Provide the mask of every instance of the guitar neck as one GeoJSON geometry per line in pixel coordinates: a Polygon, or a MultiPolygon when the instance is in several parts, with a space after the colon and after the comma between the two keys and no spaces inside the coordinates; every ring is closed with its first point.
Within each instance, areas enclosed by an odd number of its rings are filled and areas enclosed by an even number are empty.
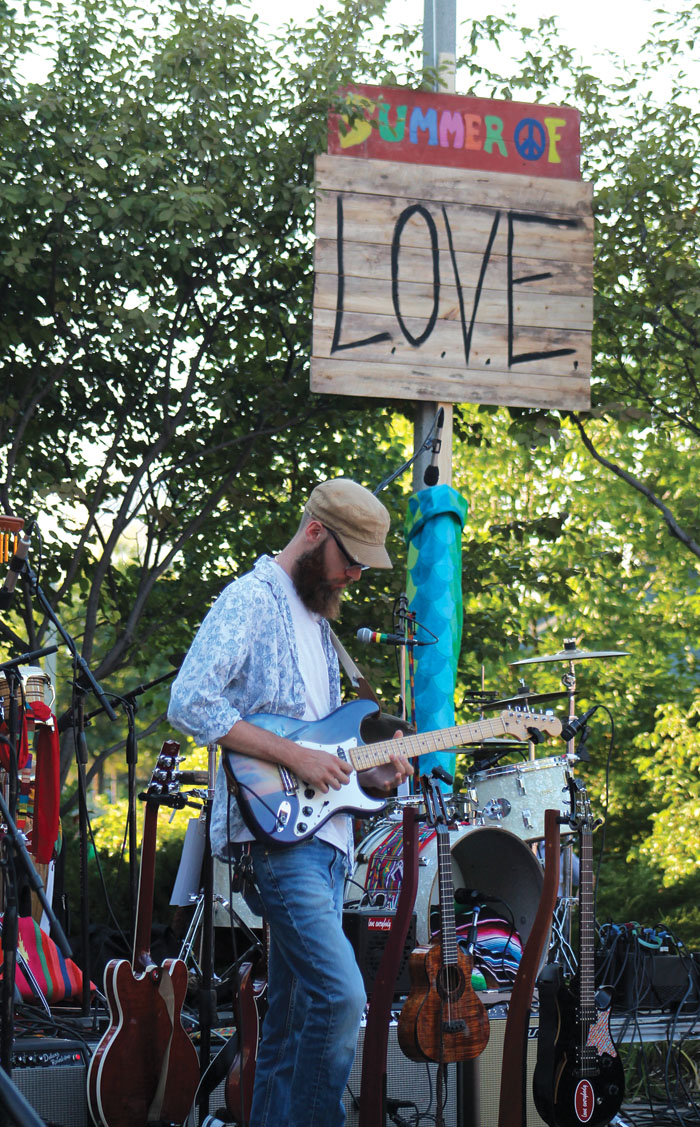
{"type": "Polygon", "coordinates": [[[456,937],[456,923],[454,903],[454,891],[451,861],[450,835],[447,826],[440,825],[437,830],[438,876],[439,882],[439,897],[441,928],[442,958],[443,965],[457,966],[458,962],[458,951],[456,937]]]}
{"type": "Polygon", "coordinates": [[[153,897],[154,893],[156,838],[158,810],[156,806],[147,802],[145,812],[140,867],[135,929],[132,959],[132,967],[135,971],[144,969],[151,962],[150,955],[153,897]]]}
{"type": "Polygon", "coordinates": [[[597,1015],[597,1008],[595,998],[595,971],[594,962],[595,928],[593,893],[592,830],[588,827],[581,829],[580,840],[579,907],[579,985],[581,1017],[583,1021],[595,1022],[597,1015]]]}
{"type": "MultiPolygon", "coordinates": [[[[500,716],[476,722],[457,725],[439,730],[402,737],[400,746],[401,754],[410,759],[426,754],[453,749],[466,744],[504,735],[508,730],[500,716]]],[[[389,762],[391,754],[397,751],[396,742],[392,739],[354,748],[349,752],[355,770],[360,771],[389,762]]]]}
{"type": "Polygon", "coordinates": [[[142,842],[132,960],[132,969],[136,971],[144,969],[152,963],[150,954],[155,871],[157,823],[159,805],[158,796],[167,791],[166,782],[171,779],[177,760],[180,745],[177,741],[166,740],[163,744],[147,791],[142,842]]]}

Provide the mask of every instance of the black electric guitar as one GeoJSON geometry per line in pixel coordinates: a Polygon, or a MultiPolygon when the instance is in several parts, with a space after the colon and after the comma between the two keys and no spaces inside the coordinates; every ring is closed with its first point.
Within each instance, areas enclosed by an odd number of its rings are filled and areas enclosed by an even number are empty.
{"type": "Polygon", "coordinates": [[[355,768],[346,785],[326,793],[306,783],[285,767],[222,747],[222,762],[245,823],[259,841],[277,844],[290,844],[310,838],[333,814],[345,811],[366,817],[383,809],[387,801],[369,796],[358,783],[357,772],[389,762],[392,754],[398,750],[409,759],[431,752],[454,749],[465,744],[495,737],[511,736],[520,740],[529,740],[531,727],[555,737],[561,733],[561,722],[551,714],[536,713],[521,709],[511,709],[491,718],[448,728],[365,745],[360,737],[363,719],[377,713],[376,703],[358,698],[345,704],[321,720],[309,721],[262,713],[244,717],[248,722],[307,747],[327,750],[355,768]]]}
{"type": "Polygon", "coordinates": [[[570,982],[565,981],[560,967],[554,964],[545,967],[539,979],[540,1014],[537,1061],[533,1078],[533,1094],[538,1113],[550,1127],[599,1127],[609,1123],[619,1110],[624,1096],[624,1074],[622,1064],[610,1032],[609,1013],[612,992],[602,989],[596,993],[594,959],[595,934],[592,845],[593,826],[586,790],[568,778],[580,841],[580,855],[578,972],[570,982]]]}

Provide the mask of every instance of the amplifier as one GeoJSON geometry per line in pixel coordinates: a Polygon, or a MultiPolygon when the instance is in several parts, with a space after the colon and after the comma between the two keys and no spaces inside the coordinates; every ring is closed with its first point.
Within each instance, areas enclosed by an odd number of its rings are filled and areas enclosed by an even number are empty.
{"type": "MultiPolygon", "coordinates": [[[[503,1049],[506,1021],[504,1008],[498,1005],[490,1011],[490,1038],[485,1050],[475,1061],[448,1065],[445,1090],[446,1102],[444,1113],[445,1127],[498,1127],[503,1049]]],[[[387,1101],[407,1102],[412,1105],[397,1112],[409,1123],[434,1121],[437,1066],[413,1062],[404,1056],[398,1044],[397,1023],[398,1011],[395,1011],[389,1027],[386,1069],[387,1101]]],[[[358,1127],[362,1061],[365,1027],[364,1023],[360,1029],[356,1056],[344,1097],[348,1127],[358,1127]]],[[[536,1110],[532,1093],[532,1081],[537,1055],[537,1020],[532,1018],[527,1049],[526,1092],[526,1127],[547,1127],[536,1110]]]]}
{"type": "MultiPolygon", "coordinates": [[[[498,1127],[498,1117],[506,1017],[504,1007],[494,1007],[490,1014],[490,1038],[485,1050],[479,1058],[462,1066],[461,1085],[465,1112],[459,1127],[498,1127]]],[[[538,1020],[531,1017],[526,1062],[526,1112],[525,1121],[528,1127],[547,1127],[536,1110],[532,1090],[532,1080],[537,1057],[537,1042],[538,1020]]],[[[512,1099],[518,1095],[513,1091],[512,1099]]]]}
{"type": "Polygon", "coordinates": [[[626,963],[621,989],[617,991],[613,1003],[616,1009],[621,1007],[627,1010],[666,1010],[691,1009],[695,1012],[698,1008],[698,965],[692,958],[669,954],[651,953],[640,954],[638,945],[630,955],[626,963]]]}
{"type": "MultiPolygon", "coordinates": [[[[358,910],[343,912],[343,929],[353,948],[357,962],[362,974],[367,995],[371,995],[375,979],[396,912],[376,908],[370,909],[365,908],[358,910]]],[[[395,998],[409,993],[410,987],[408,964],[411,953],[416,946],[416,916],[414,912],[411,919],[399,962],[394,993],[395,998]]]]}
{"type": "MultiPolygon", "coordinates": [[[[398,1112],[406,1122],[434,1122],[437,1065],[417,1063],[406,1058],[398,1045],[396,1020],[392,1020],[389,1027],[387,1053],[387,1105],[390,1111],[390,1101],[394,1100],[411,1104],[398,1112]]],[[[363,1021],[359,1034],[356,1055],[344,1096],[347,1127],[358,1127],[363,1047],[366,1026],[363,1021]]],[[[443,1094],[447,1100],[444,1110],[444,1127],[457,1127],[458,1121],[457,1106],[457,1066],[453,1065],[447,1068],[447,1083],[443,1094]]]]}
{"type": "Polygon", "coordinates": [[[12,1081],[48,1127],[88,1127],[89,1121],[87,1102],[87,1053],[84,1045],[77,1041],[38,1037],[16,1039],[13,1048],[12,1081]]]}

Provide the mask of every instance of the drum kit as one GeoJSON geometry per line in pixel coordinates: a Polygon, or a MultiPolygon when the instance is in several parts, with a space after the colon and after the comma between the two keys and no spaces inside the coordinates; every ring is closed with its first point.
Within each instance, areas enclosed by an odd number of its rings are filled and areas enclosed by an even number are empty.
{"type": "MultiPolygon", "coordinates": [[[[463,750],[474,755],[474,769],[467,775],[467,791],[449,796],[454,825],[450,832],[453,879],[457,898],[469,896],[499,906],[525,945],[535,918],[543,885],[543,868],[537,852],[544,838],[544,814],[546,809],[560,809],[563,815],[570,813],[570,798],[567,780],[577,760],[572,737],[563,755],[536,759],[534,740],[529,745],[529,760],[500,767],[497,762],[520,747],[512,741],[488,740],[463,750]]],[[[353,873],[347,883],[344,910],[377,915],[395,910],[401,883],[401,825],[405,803],[420,801],[414,796],[397,799],[380,815],[357,847],[353,873]]],[[[626,657],[626,651],[591,651],[578,648],[573,639],[566,639],[560,652],[510,662],[511,669],[541,663],[561,663],[565,666],[562,678],[563,690],[541,693],[532,691],[522,682],[514,695],[499,700],[487,699],[488,694],[478,694],[481,712],[509,708],[531,710],[567,698],[569,722],[575,720],[576,664],[580,661],[626,657]]],[[[439,897],[435,840],[420,841],[418,890],[415,904],[417,944],[429,943],[432,929],[431,916],[439,897]]],[[[570,892],[571,865],[564,867],[564,895],[570,892]]],[[[561,832],[570,842],[571,829],[563,822],[561,832]]]]}

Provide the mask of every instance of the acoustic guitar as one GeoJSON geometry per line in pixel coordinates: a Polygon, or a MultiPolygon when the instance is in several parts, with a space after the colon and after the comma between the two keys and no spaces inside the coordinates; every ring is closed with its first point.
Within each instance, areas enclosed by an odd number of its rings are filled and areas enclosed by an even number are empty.
{"type": "Polygon", "coordinates": [[[348,702],[321,720],[305,721],[278,715],[260,713],[244,717],[249,723],[294,741],[303,746],[323,749],[352,765],[353,771],[346,784],[325,794],[302,780],[285,767],[222,748],[222,761],[231,789],[237,800],[244,821],[257,840],[271,844],[292,844],[310,837],[335,814],[344,811],[365,817],[383,810],[387,801],[369,796],[358,783],[357,772],[389,762],[391,755],[398,750],[409,759],[441,750],[453,750],[457,747],[489,738],[510,736],[523,741],[531,738],[530,728],[554,736],[561,734],[562,724],[554,715],[511,709],[491,718],[443,729],[364,745],[361,736],[362,721],[378,711],[375,702],[358,699],[348,702]]]}
{"type": "Polygon", "coordinates": [[[424,779],[422,783],[429,822],[436,827],[438,867],[440,922],[440,941],[429,946],[416,948],[409,958],[410,992],[400,1014],[397,1028],[398,1042],[405,1056],[414,1061],[431,1061],[443,1064],[474,1059],[483,1052],[489,1040],[490,1024],[486,1010],[471,984],[473,938],[467,952],[457,944],[449,824],[443,796],[436,779],[424,779]]]}
{"type": "Polygon", "coordinates": [[[610,1031],[609,1012],[612,996],[611,991],[601,988],[596,994],[594,961],[595,929],[593,883],[592,837],[594,826],[585,789],[570,776],[569,784],[580,842],[578,971],[569,982],[565,980],[560,967],[554,963],[545,967],[538,981],[540,1009],[537,1061],[533,1077],[533,1096],[538,1113],[550,1127],[601,1127],[611,1121],[619,1110],[624,1096],[624,1070],[610,1031]]]}
{"type": "Polygon", "coordinates": [[[150,944],[155,868],[157,815],[160,805],[182,806],[185,800],[178,794],[177,771],[179,743],[169,740],[164,742],[144,799],[146,803],[140,869],[136,922],[132,960],[111,960],[105,969],[104,986],[109,1006],[110,1023],[91,1060],[88,1072],[88,1104],[93,1121],[100,1127],[146,1127],[151,1124],[182,1124],[188,1113],[199,1081],[199,1063],[196,1051],[181,1023],[181,1012],[188,985],[187,965],[180,959],[165,959],[161,967],[154,964],[150,954],[150,944]]]}

